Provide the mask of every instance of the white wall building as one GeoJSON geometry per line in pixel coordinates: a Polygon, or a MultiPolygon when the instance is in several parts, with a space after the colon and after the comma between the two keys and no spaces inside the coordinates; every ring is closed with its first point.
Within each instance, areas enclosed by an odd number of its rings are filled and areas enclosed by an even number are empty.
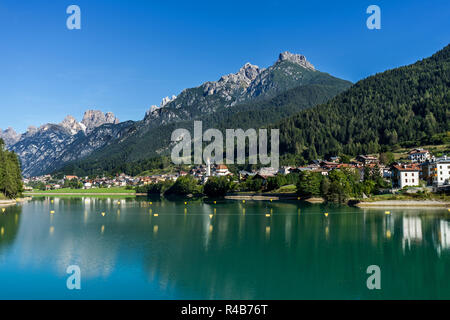
{"type": "Polygon", "coordinates": [[[420,182],[420,178],[419,174],[421,170],[419,166],[412,164],[414,165],[398,165],[394,166],[393,171],[393,181],[395,186],[402,188],[409,186],[419,186],[420,182]]]}
{"type": "Polygon", "coordinates": [[[408,158],[413,162],[425,162],[425,161],[430,159],[431,157],[431,155],[429,151],[428,150],[420,149],[414,149],[410,151],[409,154],[408,158]]]}

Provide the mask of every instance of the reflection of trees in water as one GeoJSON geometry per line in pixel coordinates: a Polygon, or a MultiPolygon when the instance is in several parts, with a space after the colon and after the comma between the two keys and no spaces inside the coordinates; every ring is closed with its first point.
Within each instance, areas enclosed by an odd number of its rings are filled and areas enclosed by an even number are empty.
{"type": "Polygon", "coordinates": [[[6,247],[12,244],[16,238],[19,229],[22,207],[18,205],[12,206],[5,208],[6,209],[4,213],[0,212],[0,253],[6,247]]]}

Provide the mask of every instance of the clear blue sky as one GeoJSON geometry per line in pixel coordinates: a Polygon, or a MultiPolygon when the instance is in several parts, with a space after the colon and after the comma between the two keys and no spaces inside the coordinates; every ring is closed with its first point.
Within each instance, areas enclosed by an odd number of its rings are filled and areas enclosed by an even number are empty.
{"type": "Polygon", "coordinates": [[[320,70],[354,82],[370,75],[429,56],[449,43],[450,35],[450,0],[424,1],[411,0],[397,1],[301,1],[244,1],[179,1],[97,0],[0,0],[0,128],[11,126],[22,132],[29,125],[38,126],[48,122],[59,123],[68,113],[80,120],[84,111],[91,108],[114,112],[121,120],[140,120],[151,104],[159,104],[163,97],[179,93],[183,88],[195,87],[206,81],[217,80],[221,75],[235,72],[247,61],[265,68],[274,63],[279,53],[286,50],[303,54],[320,70]],[[73,3],[81,7],[82,29],[70,31],[66,27],[66,8],[73,3]],[[382,30],[368,30],[366,26],[366,8],[372,4],[380,5],[382,30]]]}

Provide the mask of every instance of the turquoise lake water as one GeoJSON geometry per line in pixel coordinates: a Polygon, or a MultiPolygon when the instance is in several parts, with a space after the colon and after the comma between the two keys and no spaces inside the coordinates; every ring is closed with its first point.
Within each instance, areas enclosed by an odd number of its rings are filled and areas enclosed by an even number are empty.
{"type": "Polygon", "coordinates": [[[209,201],[169,200],[138,198],[125,199],[102,197],[40,197],[20,205],[9,207],[0,216],[0,299],[450,299],[450,212],[446,209],[361,209],[344,206],[311,205],[299,202],[219,201],[215,204],[209,201]],[[369,265],[379,265],[381,273],[381,290],[369,290],[365,282],[369,276],[366,271],[369,265]],[[81,290],[68,290],[66,268],[75,264],[81,269],[81,290]]]}

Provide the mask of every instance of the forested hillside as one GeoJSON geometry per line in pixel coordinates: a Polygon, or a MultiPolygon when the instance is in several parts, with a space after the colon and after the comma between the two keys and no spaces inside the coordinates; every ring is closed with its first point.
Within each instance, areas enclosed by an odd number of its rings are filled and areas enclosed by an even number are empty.
{"type": "Polygon", "coordinates": [[[14,198],[21,194],[23,188],[22,186],[20,164],[17,155],[14,153],[6,150],[4,141],[0,138],[0,198],[4,197],[9,198],[14,198]]]}
{"type": "Polygon", "coordinates": [[[381,73],[360,81],[348,90],[332,99],[327,103],[304,111],[273,126],[280,129],[280,153],[287,162],[302,162],[330,155],[346,154],[353,155],[364,153],[374,153],[394,148],[398,146],[445,143],[448,129],[450,98],[450,45],[428,58],[408,66],[398,68],[381,73]]]}

